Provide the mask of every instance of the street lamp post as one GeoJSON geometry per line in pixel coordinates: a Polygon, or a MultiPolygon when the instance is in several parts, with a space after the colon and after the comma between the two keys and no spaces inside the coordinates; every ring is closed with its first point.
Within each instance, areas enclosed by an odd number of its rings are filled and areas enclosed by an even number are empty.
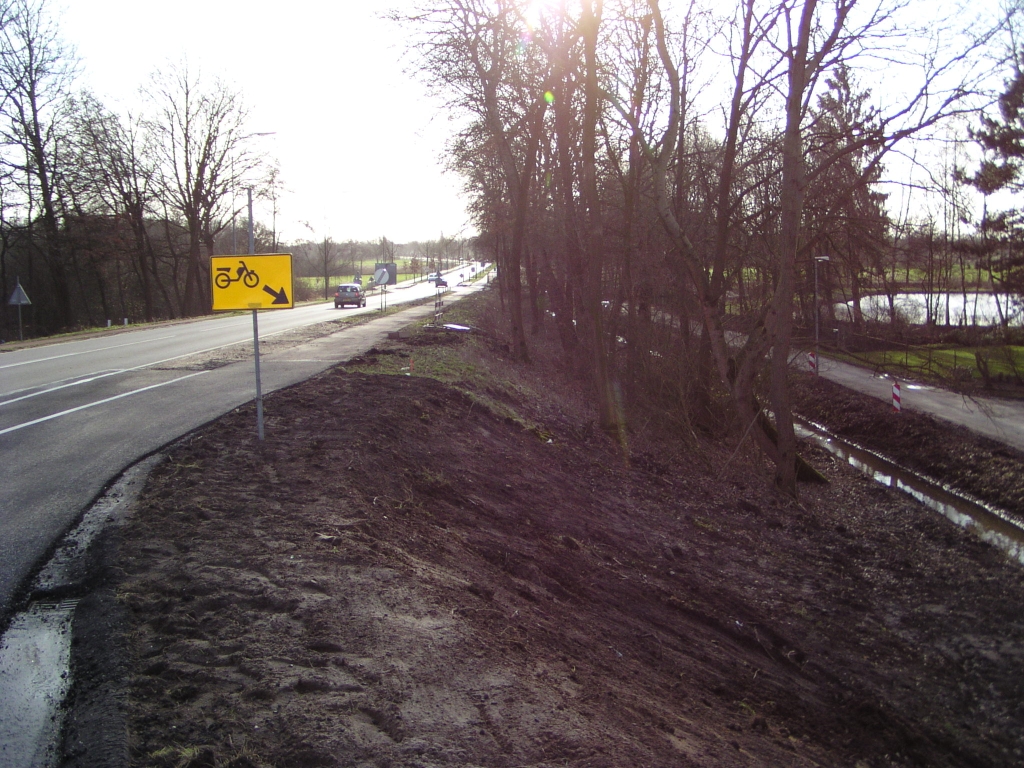
{"type": "MultiPolygon", "coordinates": [[[[234,160],[232,160],[231,176],[232,192],[232,253],[237,254],[235,219],[235,208],[234,204],[235,186],[239,181],[235,176],[235,169],[234,160]]],[[[252,187],[248,186],[248,220],[249,254],[254,254],[253,241],[253,219],[252,187]]],[[[260,137],[264,137],[276,135],[277,131],[271,131],[267,132],[255,132],[244,138],[260,137]]],[[[275,234],[276,232],[276,207],[274,212],[275,220],[275,234]]]]}
{"type": "Polygon", "coordinates": [[[235,175],[235,162],[232,158],[231,169],[231,208],[232,212],[231,223],[232,247],[232,255],[237,255],[236,224],[236,212],[235,208],[237,179],[235,175]]]}
{"type": "Polygon", "coordinates": [[[819,351],[819,316],[820,314],[818,300],[818,266],[819,262],[828,262],[830,257],[826,256],[814,256],[814,308],[815,342],[814,361],[815,359],[815,376],[819,375],[820,368],[819,351]]]}
{"type": "Polygon", "coordinates": [[[251,256],[255,254],[254,230],[253,217],[253,201],[252,188],[250,185],[247,189],[248,219],[248,252],[251,256]]]}

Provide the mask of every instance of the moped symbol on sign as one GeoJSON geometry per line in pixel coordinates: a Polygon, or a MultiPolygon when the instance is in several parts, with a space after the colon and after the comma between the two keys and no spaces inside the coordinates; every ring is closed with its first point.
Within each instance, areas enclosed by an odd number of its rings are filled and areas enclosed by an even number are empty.
{"type": "Polygon", "coordinates": [[[212,311],[227,311],[251,309],[278,309],[293,308],[292,254],[272,254],[270,255],[216,256],[211,258],[212,311]]]}
{"type": "Polygon", "coordinates": [[[217,288],[227,289],[231,283],[241,280],[246,287],[253,288],[259,286],[259,279],[258,274],[247,267],[244,261],[239,260],[239,266],[233,270],[228,266],[220,266],[216,268],[216,273],[214,277],[214,282],[217,288]],[[235,277],[231,276],[232,271],[235,271],[235,277]]]}

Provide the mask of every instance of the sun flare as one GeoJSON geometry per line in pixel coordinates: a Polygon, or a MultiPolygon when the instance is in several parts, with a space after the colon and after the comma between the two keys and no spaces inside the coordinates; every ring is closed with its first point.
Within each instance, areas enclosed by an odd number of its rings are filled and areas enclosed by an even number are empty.
{"type": "Polygon", "coordinates": [[[545,20],[549,20],[555,16],[564,13],[566,9],[566,0],[529,0],[523,6],[523,17],[527,24],[532,29],[537,29],[544,25],[545,20]]]}

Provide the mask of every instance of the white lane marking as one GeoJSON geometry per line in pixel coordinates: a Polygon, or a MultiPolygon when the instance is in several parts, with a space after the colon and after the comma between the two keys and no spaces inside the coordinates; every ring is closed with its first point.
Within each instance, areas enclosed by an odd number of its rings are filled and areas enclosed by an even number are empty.
{"type": "MultiPolygon", "coordinates": [[[[249,339],[243,339],[238,341],[194,351],[125,369],[94,374],[85,374],[86,378],[44,389],[30,394],[0,402],[0,407],[34,397],[47,394],[55,391],[80,384],[89,383],[97,379],[121,373],[128,373],[184,358],[234,346],[249,343],[249,339]]],[[[32,361],[27,361],[4,366],[0,366],[0,370],[8,368],[83,354],[88,354],[88,352],[75,352],[32,361]]],[[[100,351],[120,347],[146,343],[175,337],[173,334],[148,340],[113,346],[89,351],[100,351]]],[[[289,327],[276,331],[260,334],[260,338],[267,338],[291,331],[303,325],[289,327]]],[[[18,390],[7,394],[14,394],[18,391],[25,390],[18,390]]]]}
{"type": "Polygon", "coordinates": [[[0,401],[0,407],[70,387],[88,383],[103,378],[125,372],[122,370],[114,370],[116,371],[105,372],[94,375],[89,375],[88,378],[79,379],[28,394],[2,401],[0,401]]]}
{"type": "Polygon", "coordinates": [[[145,340],[132,342],[78,352],[74,352],[43,358],[4,365],[0,365],[0,370],[59,359],[67,357],[76,356],[141,344],[150,343],[155,341],[173,338],[176,334],[163,336],[145,340]]]}
{"type": "Polygon", "coordinates": [[[0,435],[2,435],[80,411],[144,392],[208,373],[210,371],[200,371],[179,378],[134,390],[73,408],[0,430],[0,435]]]}
{"type": "MultiPolygon", "coordinates": [[[[127,343],[78,352],[70,353],[5,365],[0,365],[0,370],[59,359],[65,357],[76,356],[128,346],[143,344],[175,337],[177,333],[146,340],[127,343]]],[[[242,343],[247,343],[249,339],[242,340],[191,352],[162,360],[144,364],[133,368],[124,369],[125,372],[132,371],[186,357],[236,345],[242,343]]],[[[261,334],[261,338],[280,334],[299,328],[306,324],[314,324],[319,321],[314,320],[309,323],[302,323],[277,331],[261,334]]],[[[249,321],[243,321],[231,325],[247,325],[249,321]]],[[[64,342],[68,344],[80,342],[64,342]]]]}
{"type": "Polygon", "coordinates": [[[128,373],[169,362],[186,357],[241,344],[248,343],[247,338],[243,340],[208,348],[161,360],[143,364],[129,368],[95,374],[86,374],[87,378],[82,379],[41,390],[30,394],[0,402],[0,407],[12,403],[53,392],[61,389],[86,383],[113,375],[128,373]]]}
{"type": "Polygon", "coordinates": [[[2,393],[0,396],[16,396],[28,392],[35,392],[46,386],[61,387],[67,384],[75,382],[87,376],[104,375],[108,373],[116,373],[123,369],[106,369],[76,376],[70,376],[64,379],[55,380],[42,385],[28,386],[2,393]]]}

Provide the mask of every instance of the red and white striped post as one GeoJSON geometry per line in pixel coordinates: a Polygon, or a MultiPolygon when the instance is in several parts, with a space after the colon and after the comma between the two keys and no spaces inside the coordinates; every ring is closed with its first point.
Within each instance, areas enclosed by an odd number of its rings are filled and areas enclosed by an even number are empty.
{"type": "Polygon", "coordinates": [[[901,412],[901,391],[899,382],[894,380],[892,388],[892,406],[894,412],[901,412]]]}
{"type": "Polygon", "coordinates": [[[808,364],[809,368],[809,372],[813,375],[817,375],[817,357],[816,353],[812,351],[807,353],[808,364]]]}

